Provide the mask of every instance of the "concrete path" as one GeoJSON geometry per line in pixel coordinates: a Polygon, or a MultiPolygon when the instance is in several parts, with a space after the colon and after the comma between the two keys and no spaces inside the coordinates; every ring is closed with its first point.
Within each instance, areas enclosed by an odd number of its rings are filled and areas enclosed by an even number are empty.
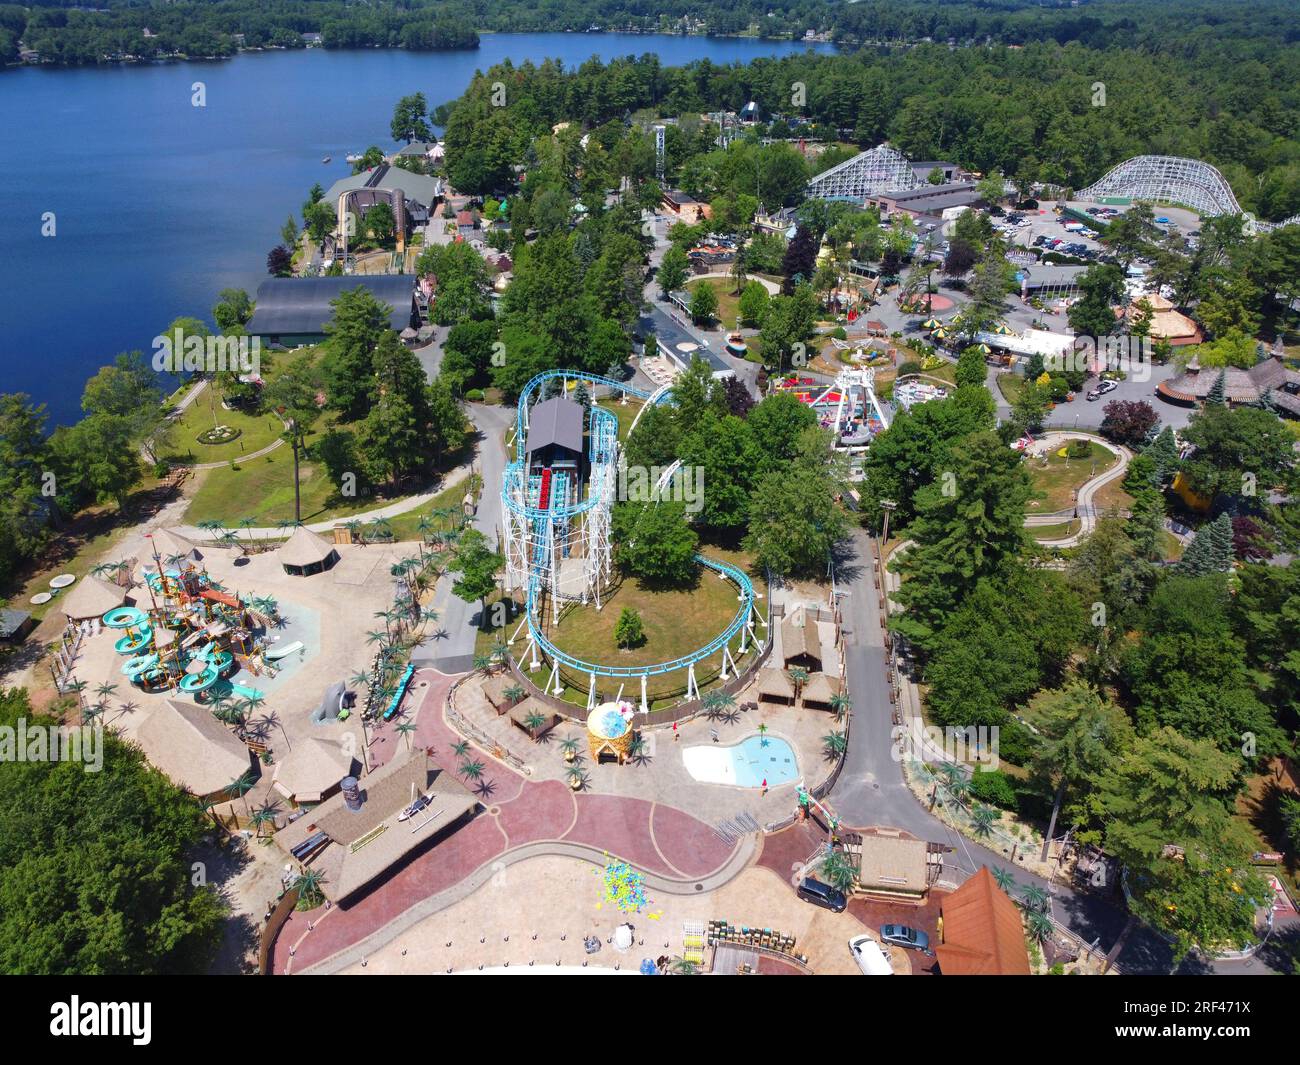
{"type": "MultiPolygon", "coordinates": [[[[1069,431],[1053,431],[1036,440],[1034,450],[1052,453],[1070,441],[1083,439],[1099,444],[1119,458],[1118,463],[1080,486],[1073,514],[1080,522],[1079,531],[1065,538],[1036,541],[1050,547],[1075,547],[1092,532],[1101,513],[1093,504],[1094,496],[1102,487],[1124,476],[1133,456],[1129,449],[1112,443],[1094,434],[1069,431]]],[[[1027,528],[1060,524],[1064,520],[1072,520],[1068,515],[1059,513],[1028,515],[1024,523],[1027,528]]]]}
{"type": "MultiPolygon", "coordinates": [[[[477,790],[485,811],[431,848],[407,861],[366,894],[343,907],[294,913],[281,931],[274,948],[274,972],[301,971],[327,961],[331,969],[349,965],[424,918],[464,898],[509,863],[544,854],[563,854],[603,866],[607,852],[643,870],[650,885],[671,894],[691,894],[727,882],[749,863],[755,840],[729,845],[709,825],[673,806],[625,796],[575,792],[557,780],[533,781],[475,748],[475,758],[487,765],[477,790]]],[[[443,712],[455,677],[431,670],[420,670],[411,685],[420,696],[406,715],[417,727],[408,740],[416,748],[430,749],[436,762],[453,772],[458,763],[452,747],[463,738],[449,725],[443,712]]],[[[372,730],[367,756],[372,767],[383,764],[408,742],[392,722],[372,730]]]]}

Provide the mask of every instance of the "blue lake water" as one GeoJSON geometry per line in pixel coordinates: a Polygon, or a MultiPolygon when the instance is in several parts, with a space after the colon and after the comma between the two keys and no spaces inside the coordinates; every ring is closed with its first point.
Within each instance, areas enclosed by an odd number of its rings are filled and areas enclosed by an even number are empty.
{"type": "Polygon", "coordinates": [[[484,35],[480,49],[447,53],[297,51],[250,54],[221,62],[58,70],[23,68],[0,72],[0,183],[5,199],[0,231],[0,391],[23,391],[48,404],[52,425],[77,419],[83,381],[121,350],[144,349],[179,314],[208,318],[218,290],[233,286],[253,291],[265,274],[265,258],[289,212],[297,216],[313,182],[326,186],[349,171],[343,156],[372,144],[391,148],[388,125],[393,105],[402,94],[423,90],[433,107],[460,94],[474,73],[508,57],[517,62],[557,57],[571,67],[595,55],[605,59],[653,51],[667,67],[705,58],[721,64],[805,49],[803,44],[742,39],[606,34],[484,35]],[[192,84],[200,80],[206,87],[206,107],[191,106],[192,84]],[[42,236],[42,218],[54,214],[56,236],[42,236]]]}

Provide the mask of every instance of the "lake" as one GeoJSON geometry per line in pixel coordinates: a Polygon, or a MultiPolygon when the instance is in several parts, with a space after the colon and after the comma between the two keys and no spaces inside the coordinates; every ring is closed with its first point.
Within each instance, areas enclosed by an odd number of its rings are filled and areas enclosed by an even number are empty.
{"type": "Polygon", "coordinates": [[[460,95],[475,71],[500,62],[558,58],[571,67],[585,60],[655,52],[668,67],[706,58],[721,64],[806,49],[802,43],[746,39],[612,34],[485,35],[478,50],[437,53],[308,50],[240,55],[228,61],[58,70],[23,68],[0,72],[0,128],[5,135],[0,177],[5,202],[0,217],[3,287],[0,291],[0,392],[26,392],[48,405],[52,425],[77,420],[82,383],[121,350],[150,350],[151,340],[180,314],[208,318],[219,289],[240,286],[254,293],[287,214],[297,215],[313,182],[326,186],[349,171],[344,156],[372,144],[392,148],[387,126],[398,97],[423,90],[432,107],[460,95]],[[206,86],[206,107],[191,106],[191,86],[198,80],[206,86]],[[55,236],[41,235],[45,213],[53,212],[55,236]]]}

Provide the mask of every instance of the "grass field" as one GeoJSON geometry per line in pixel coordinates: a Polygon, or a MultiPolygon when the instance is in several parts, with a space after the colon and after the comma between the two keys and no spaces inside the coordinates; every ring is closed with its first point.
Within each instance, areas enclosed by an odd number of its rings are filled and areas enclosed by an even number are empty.
{"type": "Polygon", "coordinates": [[[1004,400],[1009,404],[1013,404],[1024,389],[1025,381],[1022,376],[1012,373],[1001,373],[996,378],[996,382],[1004,400]]]}
{"type": "Polygon", "coordinates": [[[706,278],[688,282],[686,286],[687,291],[693,292],[700,287],[706,285],[713,288],[718,301],[717,319],[721,328],[734,330],[739,312],[739,295],[734,295],[735,283],[731,278],[706,278]]]}
{"type": "MultiPolygon", "coordinates": [[[[624,579],[600,611],[579,605],[567,607],[556,626],[552,627],[546,614],[546,633],[555,645],[578,659],[618,667],[633,667],[671,660],[697,649],[722,633],[741,607],[736,587],[710,570],[702,570],[696,586],[679,590],[651,590],[632,579],[624,579]],[[630,650],[618,649],[613,634],[621,610],[630,607],[640,613],[646,636],[645,644],[630,650]]],[[[647,692],[652,709],[672,705],[681,699],[687,685],[686,669],[649,678],[647,692]]],[[[563,699],[585,706],[589,678],[562,670],[563,699]]],[[[639,678],[624,680],[610,678],[597,681],[603,698],[613,698],[622,683],[626,697],[640,698],[639,678]]],[[[702,690],[720,680],[721,652],[696,665],[696,678],[702,690]]],[[[750,560],[744,554],[706,547],[704,554],[747,568],[750,560]]],[[[487,631],[479,635],[475,649],[484,654],[498,635],[508,636],[519,623],[508,623],[509,633],[487,631]]],[[[739,634],[731,643],[732,656],[739,656],[739,634]]],[[[535,682],[545,684],[546,676],[535,675],[535,682]]],[[[522,646],[517,642],[512,651],[522,655],[522,646]]],[[[751,639],[746,657],[752,656],[754,644],[751,639]]]]}
{"type": "Polygon", "coordinates": [[[1087,458],[1063,457],[1058,454],[1059,448],[1049,454],[1045,465],[1036,457],[1027,458],[1026,463],[1033,490],[1027,509],[1029,513],[1054,513],[1072,508],[1075,501],[1075,494],[1083,484],[1114,466],[1120,459],[1099,443],[1090,442],[1090,452],[1087,458]]]}
{"type": "Polygon", "coordinates": [[[1035,540],[1042,541],[1060,540],[1076,534],[1080,530],[1081,522],[1073,519],[1050,525],[1028,527],[1028,531],[1035,540]]]}
{"type": "Polygon", "coordinates": [[[237,460],[243,455],[255,452],[276,440],[283,428],[279,420],[273,413],[250,415],[238,410],[228,410],[222,407],[220,394],[210,384],[182,414],[172,428],[170,446],[161,449],[160,459],[175,464],[237,460]],[[213,428],[215,423],[240,430],[241,435],[235,440],[221,444],[202,444],[196,438],[204,431],[213,428]]]}
{"type": "Polygon", "coordinates": [[[619,418],[619,441],[626,441],[632,425],[644,402],[636,397],[629,397],[626,403],[622,403],[616,398],[608,398],[599,400],[598,405],[612,412],[619,418]]]}

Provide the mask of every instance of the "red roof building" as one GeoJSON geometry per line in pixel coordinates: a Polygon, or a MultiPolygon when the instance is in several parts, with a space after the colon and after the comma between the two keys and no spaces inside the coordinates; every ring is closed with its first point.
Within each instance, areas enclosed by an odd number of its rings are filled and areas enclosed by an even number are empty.
{"type": "Polygon", "coordinates": [[[940,903],[940,924],[942,943],[935,950],[941,974],[946,975],[1027,975],[1031,973],[1020,909],[997,885],[987,867],[982,867],[978,873],[940,903]]]}

